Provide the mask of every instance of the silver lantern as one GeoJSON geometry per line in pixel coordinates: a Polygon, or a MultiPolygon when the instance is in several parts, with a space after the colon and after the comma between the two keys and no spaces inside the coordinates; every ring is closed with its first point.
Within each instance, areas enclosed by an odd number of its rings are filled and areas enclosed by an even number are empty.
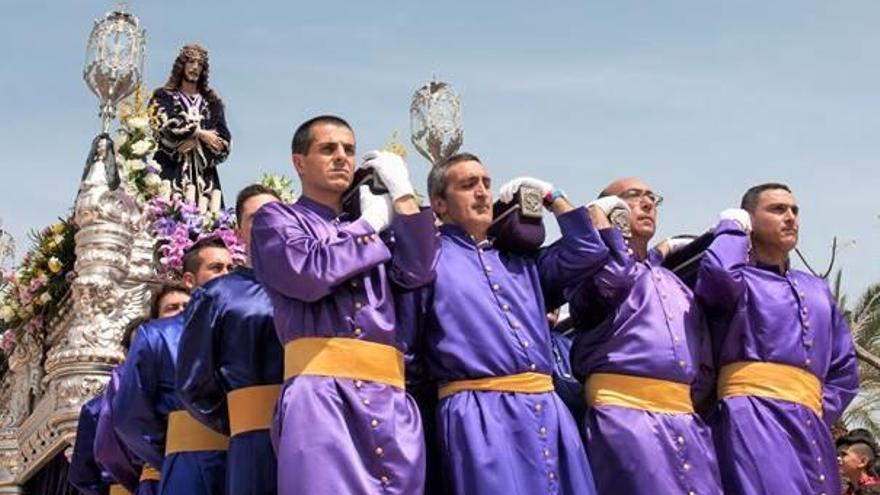
{"type": "MultiPolygon", "coordinates": [[[[3,221],[0,217],[0,268],[4,269],[12,266],[15,253],[15,244],[13,236],[3,229],[3,221]]],[[[3,287],[3,281],[0,279],[0,287],[3,287]]]]}
{"type": "Polygon", "coordinates": [[[140,86],[142,80],[145,43],[145,30],[140,28],[138,19],[134,15],[127,13],[124,4],[120,3],[116,10],[107,13],[102,19],[96,20],[88,41],[83,77],[86,83],[99,99],[100,113],[104,133],[108,132],[110,124],[115,117],[117,104],[140,86]]]}
{"type": "Polygon", "coordinates": [[[435,164],[458,151],[463,141],[463,134],[460,97],[448,83],[433,80],[417,90],[413,96],[410,109],[411,127],[411,141],[414,146],[426,159],[435,164]]]}

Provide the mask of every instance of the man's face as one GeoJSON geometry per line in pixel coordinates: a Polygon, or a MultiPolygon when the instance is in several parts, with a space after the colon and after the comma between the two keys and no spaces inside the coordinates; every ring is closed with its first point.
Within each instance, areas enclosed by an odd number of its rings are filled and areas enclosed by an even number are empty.
{"type": "Polygon", "coordinates": [[[791,193],[782,189],[770,189],[760,193],[755,209],[751,212],[752,230],[752,236],[755,242],[786,253],[794,249],[798,242],[799,228],[798,207],[794,197],[791,193]]]}
{"type": "Polygon", "coordinates": [[[337,193],[341,195],[350,185],[352,181],[355,162],[355,139],[351,130],[346,127],[330,123],[317,123],[311,127],[310,133],[312,140],[309,150],[306,154],[293,154],[294,164],[302,182],[304,190],[314,190],[337,193]]]}
{"type": "Polygon", "coordinates": [[[172,291],[163,295],[159,301],[158,308],[158,318],[164,318],[173,316],[183,311],[190,299],[190,295],[184,292],[176,291],[172,291]]]}
{"type": "Polygon", "coordinates": [[[437,197],[432,200],[432,206],[439,217],[444,222],[460,226],[473,235],[484,236],[492,221],[492,203],[491,180],[487,171],[483,165],[476,161],[462,161],[451,166],[447,172],[447,184],[444,198],[437,197]]]}
{"type": "Polygon", "coordinates": [[[627,203],[631,210],[630,225],[633,238],[640,238],[648,240],[653,237],[656,231],[658,210],[654,192],[646,183],[637,178],[627,178],[616,181],[604,191],[611,195],[619,196],[627,203]]]}
{"type": "Polygon", "coordinates": [[[206,247],[199,250],[198,254],[200,263],[196,273],[184,273],[183,278],[184,283],[191,288],[201,286],[215,278],[226,274],[234,268],[230,252],[226,248],[214,247],[206,247]]]}
{"type": "Polygon", "coordinates": [[[242,210],[240,213],[241,220],[238,229],[238,235],[239,239],[245,246],[246,251],[250,253],[249,247],[252,224],[254,215],[259,208],[266,204],[278,201],[274,196],[267,194],[259,194],[247,199],[242,205],[242,210]]]}
{"type": "Polygon", "coordinates": [[[845,446],[838,449],[838,462],[840,470],[842,476],[848,478],[854,482],[857,482],[862,472],[867,466],[867,460],[856,452],[854,450],[851,446],[845,446]]]}
{"type": "Polygon", "coordinates": [[[203,67],[203,63],[201,59],[191,58],[187,58],[184,64],[184,69],[183,74],[186,81],[190,83],[197,83],[202,73],[203,67]]]}

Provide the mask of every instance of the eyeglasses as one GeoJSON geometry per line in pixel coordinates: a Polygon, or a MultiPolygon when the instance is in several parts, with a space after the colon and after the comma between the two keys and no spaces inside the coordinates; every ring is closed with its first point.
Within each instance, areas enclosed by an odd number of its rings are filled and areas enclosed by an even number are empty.
{"type": "Polygon", "coordinates": [[[629,189],[617,195],[625,201],[646,199],[655,206],[660,206],[664,199],[662,195],[649,191],[637,189],[629,189]]]}

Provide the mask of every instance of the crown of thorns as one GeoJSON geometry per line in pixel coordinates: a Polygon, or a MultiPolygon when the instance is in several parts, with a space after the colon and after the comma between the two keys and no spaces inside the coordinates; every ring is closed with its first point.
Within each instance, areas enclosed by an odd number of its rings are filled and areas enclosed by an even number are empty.
{"type": "Polygon", "coordinates": [[[197,44],[189,44],[182,47],[179,56],[183,57],[188,60],[193,60],[206,61],[208,57],[208,53],[206,49],[201,46],[197,44]]]}

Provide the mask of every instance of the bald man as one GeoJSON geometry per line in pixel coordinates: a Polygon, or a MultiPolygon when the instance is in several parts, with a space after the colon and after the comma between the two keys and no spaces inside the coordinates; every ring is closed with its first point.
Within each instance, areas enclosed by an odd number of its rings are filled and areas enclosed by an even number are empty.
{"type": "Polygon", "coordinates": [[[588,204],[588,213],[611,254],[600,270],[566,293],[576,328],[571,354],[573,372],[584,381],[589,407],[585,421],[588,456],[599,493],[632,494],[647,493],[722,494],[716,458],[708,428],[695,412],[695,406],[709,396],[711,388],[711,352],[703,317],[690,290],[671,272],[661,266],[662,258],[677,247],[667,240],[657,248],[649,250],[648,245],[656,230],[658,208],[663,198],[641,179],[626,178],[615,181],[603,190],[597,200],[588,204]],[[628,238],[609,220],[619,212],[629,221],[628,238]]]}

